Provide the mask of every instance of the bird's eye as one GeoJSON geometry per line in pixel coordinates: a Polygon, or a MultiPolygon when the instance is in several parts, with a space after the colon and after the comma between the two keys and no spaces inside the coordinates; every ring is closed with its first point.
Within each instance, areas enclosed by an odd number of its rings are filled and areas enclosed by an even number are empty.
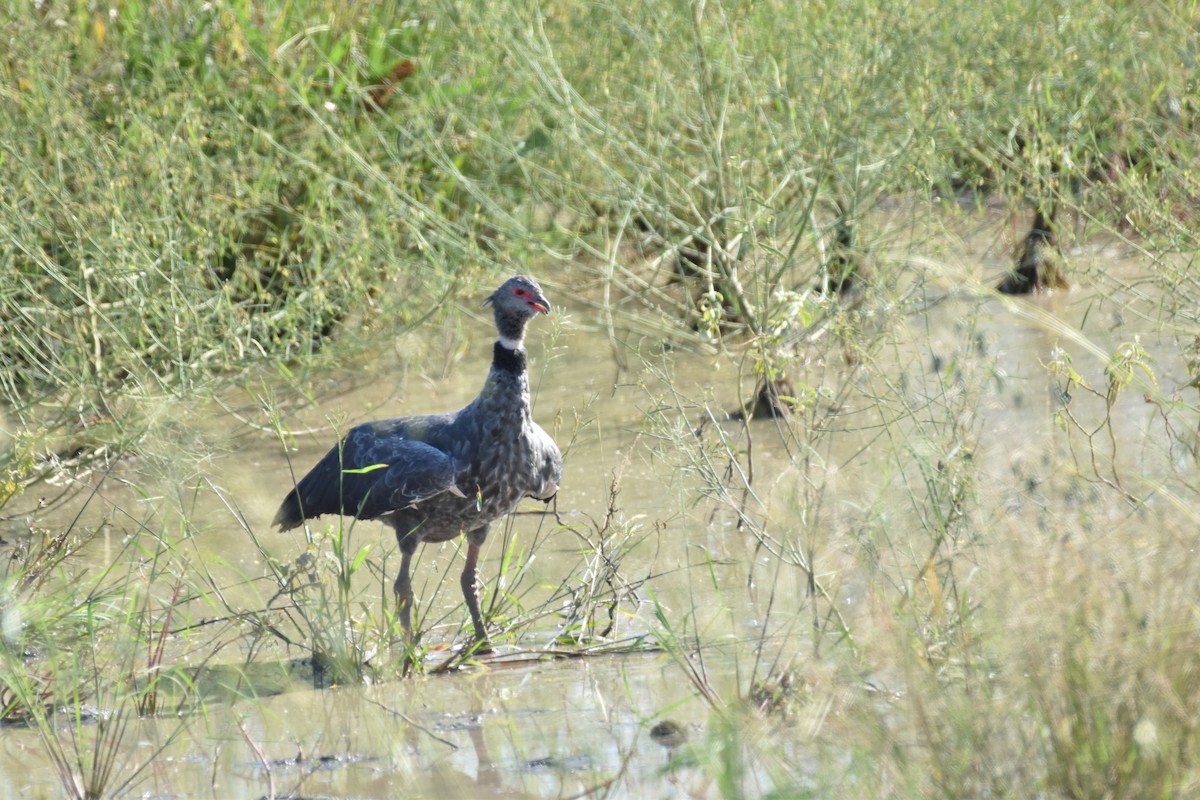
{"type": "Polygon", "coordinates": [[[519,288],[514,289],[514,294],[519,297],[525,297],[528,293],[526,289],[519,288]]]}

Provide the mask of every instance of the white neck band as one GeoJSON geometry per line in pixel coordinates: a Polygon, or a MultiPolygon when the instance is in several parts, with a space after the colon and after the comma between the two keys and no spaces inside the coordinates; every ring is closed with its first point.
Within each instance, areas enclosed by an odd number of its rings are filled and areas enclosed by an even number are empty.
{"type": "Polygon", "coordinates": [[[514,351],[522,348],[524,340],[520,339],[513,340],[503,336],[499,336],[499,343],[507,349],[514,351]]]}

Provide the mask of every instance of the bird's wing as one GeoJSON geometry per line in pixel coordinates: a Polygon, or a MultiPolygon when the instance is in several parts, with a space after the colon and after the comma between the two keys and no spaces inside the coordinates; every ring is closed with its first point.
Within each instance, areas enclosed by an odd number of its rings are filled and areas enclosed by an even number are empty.
{"type": "Polygon", "coordinates": [[[455,483],[455,465],[451,456],[440,449],[421,440],[423,421],[409,418],[374,422],[356,426],[305,475],[285,500],[274,522],[285,530],[299,525],[302,520],[326,514],[342,514],[368,520],[407,507],[447,491],[458,493],[455,483]]]}
{"type": "Polygon", "coordinates": [[[361,477],[363,483],[357,483],[353,499],[357,505],[356,516],[362,519],[372,519],[386,513],[411,507],[425,500],[449,491],[462,496],[455,483],[456,467],[450,455],[429,444],[411,439],[390,440],[387,447],[375,446],[371,463],[363,465],[356,474],[361,477]]]}
{"type": "Polygon", "coordinates": [[[535,482],[529,496],[539,500],[548,501],[554,497],[558,491],[561,482],[563,464],[561,452],[555,442],[541,427],[534,423],[532,432],[534,447],[535,482]]]}

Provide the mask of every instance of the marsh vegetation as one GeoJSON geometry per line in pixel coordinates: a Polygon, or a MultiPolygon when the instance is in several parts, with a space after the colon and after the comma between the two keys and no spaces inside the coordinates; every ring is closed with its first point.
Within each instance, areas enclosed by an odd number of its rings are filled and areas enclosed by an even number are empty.
{"type": "Polygon", "coordinates": [[[1200,503],[1200,276],[1196,225],[1199,19],[1191,4],[870,2],[605,4],[449,2],[418,12],[396,3],[138,2],[6,4],[0,128],[0,395],[4,437],[0,468],[0,776],[17,796],[369,796],[408,786],[414,794],[571,796],[1164,797],[1196,792],[1199,715],[1196,519],[1200,503]],[[466,651],[455,543],[421,552],[414,639],[402,637],[389,587],[400,557],[386,528],[345,520],[276,535],[267,523],[296,476],[356,421],[457,408],[479,390],[492,336],[478,301],[511,272],[534,273],[559,311],[530,341],[535,416],[565,451],[566,470],[556,509],[526,508],[493,530],[481,562],[482,604],[498,653],[484,658],[466,651]]]}

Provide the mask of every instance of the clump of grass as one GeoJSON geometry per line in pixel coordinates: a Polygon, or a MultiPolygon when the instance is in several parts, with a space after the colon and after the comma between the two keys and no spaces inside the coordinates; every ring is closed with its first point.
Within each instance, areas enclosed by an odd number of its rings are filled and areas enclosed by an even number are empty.
{"type": "Polygon", "coordinates": [[[9,399],[25,403],[49,387],[74,387],[92,407],[96,390],[136,380],[145,390],[202,386],[204,377],[266,358],[309,356],[345,321],[368,318],[390,295],[396,275],[425,276],[429,290],[406,280],[403,313],[438,295],[465,263],[471,271],[539,251],[575,248],[597,256],[608,273],[656,307],[672,295],[681,318],[708,332],[767,334],[776,289],[875,282],[855,267],[887,244],[864,236],[861,223],[887,198],[937,190],[950,197],[970,186],[1037,206],[1066,205],[1111,228],[1134,222],[1143,237],[1171,249],[1189,238],[1179,219],[1196,187],[1168,177],[1195,152],[1193,116],[1179,63],[1192,50],[1190,12],[1171,7],[1120,9],[1093,3],[1059,14],[1009,3],[987,5],[966,31],[958,13],[928,2],[899,15],[867,1],[807,10],[772,2],[741,9],[710,2],[630,19],[610,6],[539,9],[528,27],[509,26],[529,11],[516,2],[406,19],[395,5],[312,0],[278,9],[192,4],[46,11],[16,20],[19,51],[7,65],[17,101],[5,136],[8,214],[18,222],[1,246],[15,277],[3,299],[6,316],[24,323],[5,355],[9,399]],[[645,255],[641,269],[628,269],[617,255],[630,244],[645,255]],[[678,273],[684,292],[662,287],[670,272],[678,273]],[[1147,52],[1138,30],[1162,45],[1147,52]],[[382,109],[375,100],[382,86],[392,91],[382,109]],[[403,64],[403,84],[387,83],[403,64]],[[576,22],[590,31],[581,47],[576,22]]]}
{"type": "MultiPolygon", "coordinates": [[[[0,655],[0,718],[33,726],[68,797],[96,798],[124,792],[153,761],[154,756],[132,764],[123,759],[130,727],[139,716],[160,714],[171,699],[177,711],[185,708],[191,693],[190,674],[171,662],[167,651],[177,626],[184,626],[185,594],[192,591],[173,561],[174,550],[166,538],[142,530],[129,535],[108,564],[78,563],[99,530],[74,526],[54,536],[34,531],[15,544],[0,583],[0,615],[3,625],[0,655]]],[[[184,729],[183,721],[162,744],[163,749],[184,729]]]]}
{"type": "Polygon", "coordinates": [[[393,639],[391,622],[398,621],[386,617],[387,599],[381,611],[371,609],[354,580],[363,570],[370,544],[354,552],[349,549],[357,522],[333,523],[314,533],[305,527],[308,548],[291,562],[280,562],[248,527],[248,532],[269,568],[278,590],[258,616],[265,619],[275,615],[288,618],[297,638],[293,641],[276,622],[265,621],[264,626],[287,644],[306,649],[312,657],[315,683],[322,687],[339,684],[359,684],[371,672],[382,674],[380,659],[393,639]],[[332,553],[323,552],[328,545],[332,553]]]}
{"type": "MultiPolygon", "coordinates": [[[[135,399],[165,392],[192,394],[259,362],[315,357],[339,331],[337,354],[362,340],[352,332],[383,314],[390,327],[423,316],[460,277],[490,262],[474,241],[473,201],[424,152],[433,141],[446,153],[438,122],[445,96],[416,69],[403,126],[389,113],[396,101],[363,105],[381,78],[444,47],[425,25],[396,25],[393,5],[312,3],[264,12],[241,2],[219,8],[192,2],[165,6],[133,2],[114,9],[51,9],[13,19],[19,48],[6,64],[14,107],[3,123],[3,208],[14,221],[0,248],[9,275],[0,305],[9,333],[0,363],[0,391],[25,425],[43,424],[129,447],[139,436],[135,399]],[[43,401],[75,410],[57,419],[43,401]],[[108,419],[124,438],[95,423],[108,419]]],[[[466,151],[454,162],[462,169],[475,157],[466,151]]]]}
{"type": "MultiPolygon", "coordinates": [[[[936,191],[952,198],[968,186],[1039,207],[1063,207],[1112,230],[1133,223],[1147,245],[1167,252],[1194,240],[1180,220],[1196,187],[1168,177],[1195,152],[1193,116],[1178,61],[1192,51],[1190,11],[1169,7],[1118,9],[1094,3],[1060,15],[1005,2],[979,9],[978,25],[963,31],[959,14],[927,2],[898,15],[867,1],[806,10],[774,2],[739,8],[709,3],[629,18],[612,7],[526,9],[516,2],[408,18],[395,5],[311,0],[278,9],[190,4],[51,9],[15,20],[18,51],[7,65],[16,105],[8,121],[4,193],[14,225],[0,252],[14,272],[0,309],[18,325],[0,367],[4,395],[32,422],[30,403],[51,395],[85,411],[78,418],[113,418],[127,445],[140,431],[111,392],[196,391],[214,377],[265,359],[309,358],[364,319],[417,319],[459,276],[539,253],[585,252],[638,303],[671,312],[710,337],[747,336],[756,342],[765,396],[778,409],[789,404],[787,353],[768,343],[788,292],[888,284],[893,275],[865,268],[889,243],[861,224],[888,199],[936,191]],[[1154,36],[1161,46],[1147,52],[1132,30],[1154,36]],[[590,31],[581,47],[575,22],[590,31]]],[[[1180,270],[1164,267],[1163,278],[1196,289],[1180,270]]]]}
{"type": "Polygon", "coordinates": [[[1179,532],[1195,526],[1188,507],[1196,487],[1179,472],[1181,434],[1196,425],[1185,376],[1174,392],[1165,392],[1158,354],[1182,363],[1165,336],[1120,342],[1111,353],[1038,308],[1025,316],[1064,345],[1047,354],[1048,400],[1017,412],[1023,448],[1038,453],[1033,475],[998,451],[988,419],[1015,384],[985,325],[996,306],[960,300],[951,322],[891,314],[889,332],[869,347],[863,331],[844,327],[839,334],[858,344],[861,364],[830,371],[815,347],[793,373],[800,387],[830,382],[797,419],[733,423],[678,389],[661,356],[643,356],[661,384],[644,414],[648,440],[662,442],[658,455],[680,472],[712,520],[736,520],[756,558],[724,580],[713,570],[705,597],[728,597],[737,581],[798,573],[805,590],[784,604],[772,588],[765,608],[755,604],[758,660],[747,670],[739,660],[733,693],[715,640],[704,636],[708,602],[676,611],[659,603],[657,637],[715,715],[711,725],[730,732],[744,761],[706,761],[711,777],[736,783],[767,772],[776,791],[802,793],[903,785],[913,796],[1019,796],[1031,790],[1082,798],[1116,785],[1129,795],[1156,795],[1190,785],[1194,765],[1186,757],[1193,723],[1186,651],[1194,620],[1179,604],[1192,596],[1191,557],[1179,532]],[[788,765],[802,752],[828,782],[776,764],[776,746],[788,751],[788,765]],[[737,722],[747,701],[767,722],[737,722]],[[854,465],[865,458],[876,465],[860,475],[854,465]]]}

